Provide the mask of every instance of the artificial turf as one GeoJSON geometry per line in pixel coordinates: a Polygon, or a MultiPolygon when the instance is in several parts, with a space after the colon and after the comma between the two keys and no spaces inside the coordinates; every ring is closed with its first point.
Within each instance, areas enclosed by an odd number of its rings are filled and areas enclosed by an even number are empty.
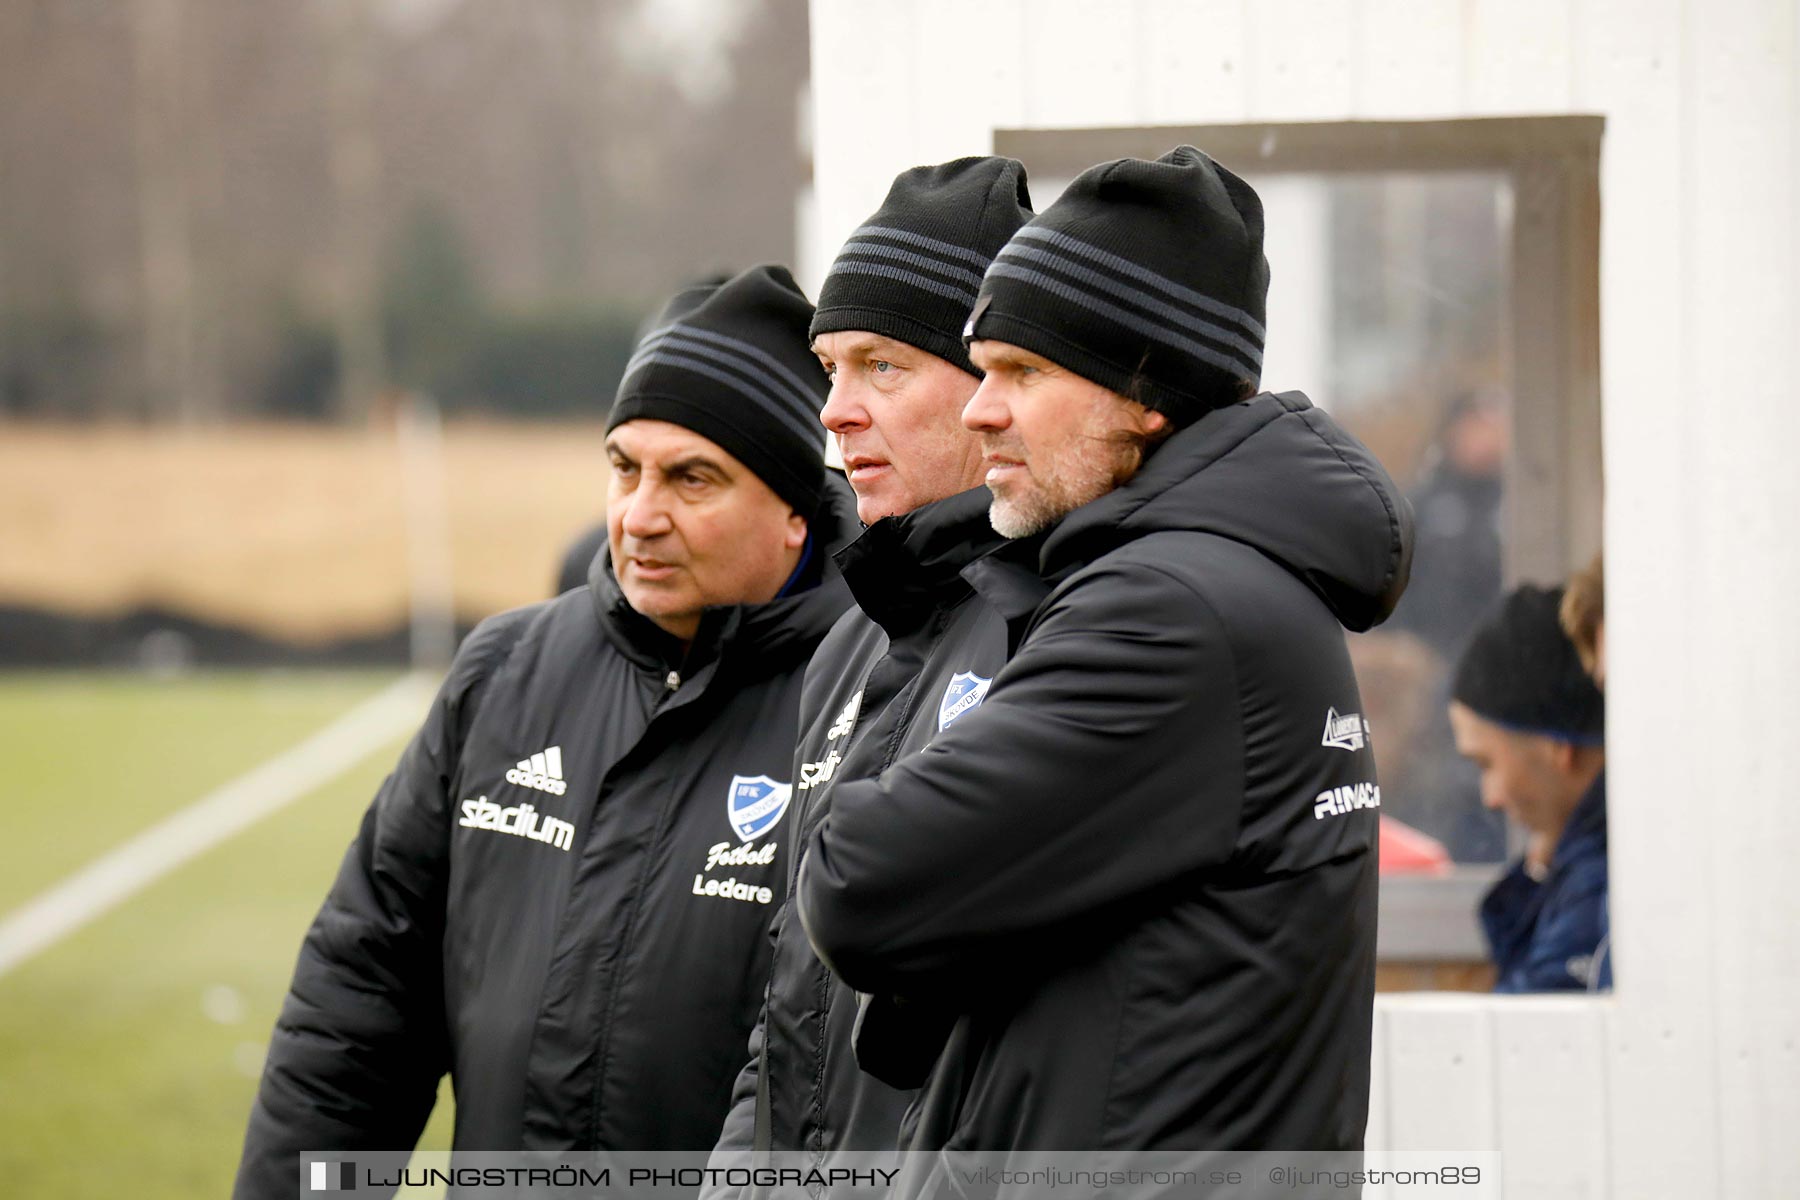
{"type": "MultiPolygon", "coordinates": [[[[45,1198],[127,1195],[146,1200],[228,1195],[266,1041],[304,933],[373,792],[399,752],[398,741],[328,784],[183,867],[0,978],[0,1173],[5,1194],[45,1198]]],[[[0,675],[0,786],[9,832],[0,842],[0,915],[157,820],[304,738],[383,686],[389,676],[243,673],[160,680],[100,674],[0,675]]],[[[450,1105],[444,1100],[421,1146],[448,1146],[450,1105]]]]}

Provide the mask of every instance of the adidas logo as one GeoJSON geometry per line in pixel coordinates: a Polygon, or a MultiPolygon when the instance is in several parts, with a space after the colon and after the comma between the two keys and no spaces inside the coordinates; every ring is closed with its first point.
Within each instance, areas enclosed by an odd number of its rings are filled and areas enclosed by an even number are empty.
{"type": "Polygon", "coordinates": [[[506,782],[559,796],[565,794],[567,785],[564,781],[560,747],[552,746],[517,763],[516,767],[508,770],[505,775],[506,782]]]}

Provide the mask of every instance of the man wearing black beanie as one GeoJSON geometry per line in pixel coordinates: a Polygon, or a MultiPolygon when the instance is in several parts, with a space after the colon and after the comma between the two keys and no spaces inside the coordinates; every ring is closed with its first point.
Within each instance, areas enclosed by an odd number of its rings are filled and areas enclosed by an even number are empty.
{"type": "MultiPolygon", "coordinates": [[[[594,558],[608,548],[609,538],[607,524],[603,516],[596,524],[583,532],[566,549],[558,570],[553,595],[586,585],[594,558]]],[[[634,342],[639,342],[690,313],[729,280],[729,276],[721,274],[698,279],[674,295],[640,324],[634,336],[634,342]]]]}
{"type": "Polygon", "coordinates": [[[915,509],[921,505],[981,485],[979,444],[961,425],[960,413],[981,378],[962,340],[963,325],[989,263],[1031,214],[1024,167],[1014,159],[980,157],[909,169],[896,178],[883,205],[845,243],[827,275],[810,328],[811,345],[834,386],[820,418],[836,438],[865,525],[915,509]]]}
{"type": "MultiPolygon", "coordinates": [[[[1250,186],[1190,146],[1152,162],[1126,159],[1094,167],[1012,238],[988,270],[964,331],[985,376],[963,419],[982,439],[995,528],[1019,540],[967,572],[1007,618],[1018,647],[976,710],[876,778],[839,784],[830,813],[807,838],[793,903],[821,957],[852,987],[899,1004],[950,1008],[957,1021],[923,1091],[910,1148],[1010,1152],[1009,1167],[1036,1151],[1360,1150],[1367,1120],[1374,975],[1379,787],[1344,630],[1367,630],[1390,614],[1408,578],[1412,522],[1404,498],[1371,453],[1298,393],[1257,395],[1267,282],[1260,201],[1250,186]]],[[[927,1192],[935,1181],[913,1176],[899,1194],[927,1192]]]]}
{"type": "MultiPolygon", "coordinates": [[[[1011,158],[978,157],[906,170],[895,179],[884,203],[847,241],[828,272],[810,328],[811,346],[832,385],[821,416],[838,443],[866,532],[836,556],[857,603],[826,638],[807,673],[794,775],[801,828],[823,817],[839,784],[876,775],[898,757],[916,751],[977,709],[1006,654],[1005,621],[973,592],[959,572],[1004,542],[989,524],[978,441],[960,422],[960,413],[980,381],[960,337],[986,265],[1030,215],[1024,168],[1011,158]]],[[[862,1010],[859,999],[819,962],[797,921],[784,909],[779,922],[769,994],[714,1162],[737,1166],[752,1148],[805,1152],[813,1162],[842,1151],[891,1149],[915,1087],[934,1058],[948,1023],[929,1011],[862,1010]],[[859,1068],[858,1056],[884,1053],[895,1063],[881,1080],[859,1068]]]]}
{"type": "Polygon", "coordinates": [[[1605,949],[1608,932],[1603,700],[1559,620],[1563,591],[1526,585],[1509,594],[1472,635],[1455,668],[1449,714],[1457,749],[1480,769],[1482,803],[1502,811],[1529,834],[1528,849],[1484,897],[1479,914],[1497,970],[1495,991],[1508,992],[1610,988],[1611,968],[1605,949]]]}
{"type": "Polygon", "coordinates": [[[827,389],[805,346],[812,309],[784,267],[758,267],[673,307],[640,344],[619,387],[607,430],[609,549],[592,560],[586,586],[482,622],[463,644],[425,723],[378,794],[305,943],[271,1045],[238,1176],[237,1197],[292,1196],[301,1151],[410,1148],[424,1125],[446,1072],[455,1081],[457,1150],[708,1150],[716,1140],[769,967],[768,923],[783,897],[794,838],[792,757],[805,663],[850,601],[830,556],[855,530],[848,488],[827,476],[816,413],[827,389]]]}

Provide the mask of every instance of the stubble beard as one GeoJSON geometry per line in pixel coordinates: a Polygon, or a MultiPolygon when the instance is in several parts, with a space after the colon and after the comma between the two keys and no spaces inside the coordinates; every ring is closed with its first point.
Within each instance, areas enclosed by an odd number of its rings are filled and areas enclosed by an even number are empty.
{"type": "MultiPolygon", "coordinates": [[[[995,531],[1010,539],[1029,537],[1044,530],[1075,509],[1102,497],[1132,476],[1141,460],[1141,447],[1136,440],[1121,436],[1119,431],[1102,427],[1097,430],[1084,430],[1066,454],[1054,457],[1043,455],[1027,463],[1026,480],[1009,483],[1006,495],[994,488],[989,520],[995,531]]],[[[1019,442],[986,438],[983,450],[1009,452],[1009,456],[1024,461],[1019,442]]]]}

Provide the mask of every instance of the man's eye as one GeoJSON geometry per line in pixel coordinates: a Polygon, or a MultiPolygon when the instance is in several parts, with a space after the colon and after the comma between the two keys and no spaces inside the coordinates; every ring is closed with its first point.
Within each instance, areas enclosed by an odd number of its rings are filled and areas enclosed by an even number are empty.
{"type": "Polygon", "coordinates": [[[870,370],[879,373],[886,373],[893,369],[893,365],[885,360],[872,360],[870,364],[870,370]]]}
{"type": "Polygon", "coordinates": [[[836,367],[835,363],[821,363],[822,370],[829,381],[835,379],[836,367]]]}

